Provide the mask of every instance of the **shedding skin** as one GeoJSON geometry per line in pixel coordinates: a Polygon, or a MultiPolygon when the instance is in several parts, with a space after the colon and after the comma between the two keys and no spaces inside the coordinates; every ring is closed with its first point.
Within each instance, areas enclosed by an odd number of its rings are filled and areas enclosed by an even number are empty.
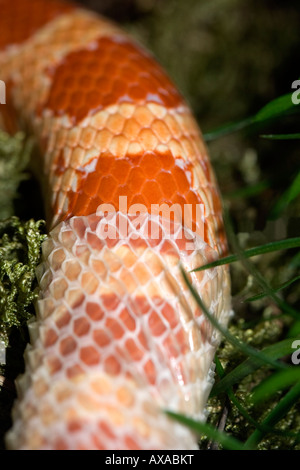
{"type": "MultiPolygon", "coordinates": [[[[197,438],[191,431],[167,417],[162,410],[167,408],[203,421],[206,417],[205,405],[213,382],[213,358],[220,338],[194,300],[182,277],[181,265],[187,272],[226,253],[226,240],[222,218],[219,191],[199,129],[186,103],[170,79],[152,56],[115,25],[101,17],[63,1],[27,0],[0,0],[0,10],[6,14],[0,16],[0,78],[8,84],[7,108],[1,107],[1,121],[8,132],[20,127],[34,135],[38,151],[32,163],[40,182],[44,198],[49,234],[43,246],[43,260],[37,271],[40,290],[36,318],[30,325],[31,345],[26,349],[26,372],[18,381],[18,398],[13,411],[13,425],[7,436],[8,449],[197,449],[197,438]]],[[[231,313],[229,268],[222,266],[211,270],[190,274],[190,278],[211,313],[225,326],[231,313]]]]}

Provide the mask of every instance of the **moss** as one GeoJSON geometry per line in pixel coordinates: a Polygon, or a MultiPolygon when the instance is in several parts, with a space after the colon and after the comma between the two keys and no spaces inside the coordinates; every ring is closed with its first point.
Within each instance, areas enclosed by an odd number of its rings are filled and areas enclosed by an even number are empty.
{"type": "Polygon", "coordinates": [[[44,230],[44,222],[31,220],[22,223],[17,217],[12,217],[0,222],[0,338],[7,346],[10,329],[14,326],[22,327],[32,314],[32,303],[37,295],[34,289],[36,284],[35,277],[35,270],[40,258],[40,254],[41,244],[45,237],[44,230]]]}

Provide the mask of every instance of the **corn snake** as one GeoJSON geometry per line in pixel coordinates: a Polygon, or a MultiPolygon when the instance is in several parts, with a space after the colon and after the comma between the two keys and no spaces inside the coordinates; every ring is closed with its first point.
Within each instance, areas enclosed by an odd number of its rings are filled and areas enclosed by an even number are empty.
{"type": "MultiPolygon", "coordinates": [[[[90,12],[59,0],[15,1],[13,8],[8,0],[0,0],[0,77],[7,84],[8,96],[6,106],[1,106],[0,125],[12,133],[20,126],[35,137],[37,149],[31,164],[41,183],[49,232],[48,238],[43,247],[43,261],[37,272],[40,288],[36,319],[30,326],[33,342],[26,352],[26,371],[19,381],[20,396],[14,408],[14,424],[7,437],[8,448],[20,449],[197,449],[197,439],[189,430],[167,418],[161,410],[166,407],[199,419],[205,419],[205,405],[213,380],[213,357],[220,338],[194,301],[180,274],[180,264],[188,271],[224,253],[226,244],[217,185],[199,129],[186,103],[154,58],[114,24],[90,12]],[[169,207],[175,208],[170,221],[169,207]]],[[[191,278],[209,309],[225,326],[230,312],[230,284],[227,267],[219,267],[213,270],[192,274],[191,278]]]]}

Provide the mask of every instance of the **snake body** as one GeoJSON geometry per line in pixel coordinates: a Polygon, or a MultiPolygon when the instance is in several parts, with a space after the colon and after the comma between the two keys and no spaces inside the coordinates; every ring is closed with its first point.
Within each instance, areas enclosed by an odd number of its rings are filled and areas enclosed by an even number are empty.
{"type": "MultiPolygon", "coordinates": [[[[49,233],[43,245],[42,262],[37,271],[40,291],[35,322],[30,323],[31,344],[26,351],[26,371],[18,381],[18,398],[13,411],[13,425],[7,436],[7,447],[13,449],[197,449],[197,438],[192,431],[167,416],[163,410],[169,409],[204,421],[206,417],[205,405],[213,382],[213,357],[220,338],[195,301],[183,278],[181,267],[187,272],[225,253],[226,245],[218,188],[200,132],[188,106],[172,82],[152,56],[113,23],[91,12],[60,0],[0,0],[0,79],[6,83],[6,105],[1,105],[0,125],[10,133],[20,128],[33,135],[36,143],[32,164],[41,184],[49,233]]],[[[222,325],[226,325],[230,312],[230,281],[227,267],[221,266],[210,270],[190,273],[190,278],[206,306],[222,325]]]]}

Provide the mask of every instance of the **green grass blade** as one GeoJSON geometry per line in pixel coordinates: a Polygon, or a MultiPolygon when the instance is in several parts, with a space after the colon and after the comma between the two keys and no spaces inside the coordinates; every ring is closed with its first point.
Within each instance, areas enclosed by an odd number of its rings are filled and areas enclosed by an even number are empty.
{"type": "Polygon", "coordinates": [[[298,133],[294,133],[296,134],[264,134],[259,137],[261,137],[265,139],[276,140],[296,140],[300,139],[300,134],[298,133]]]}
{"type": "Polygon", "coordinates": [[[295,105],[292,101],[292,93],[288,93],[273,100],[263,107],[253,118],[254,122],[260,122],[269,120],[283,115],[292,110],[295,110],[295,105]]]}
{"type": "MultiPolygon", "coordinates": [[[[272,288],[273,292],[277,292],[287,287],[293,283],[299,280],[300,280],[300,275],[299,275],[290,280],[287,281],[279,286],[275,288],[272,288]]],[[[258,294],[245,299],[244,301],[247,302],[251,302],[262,299],[263,298],[269,295],[268,293],[264,292],[258,294]]]]}
{"type": "Polygon", "coordinates": [[[272,252],[277,251],[299,247],[300,245],[300,237],[294,237],[296,238],[291,238],[274,242],[272,242],[242,251],[241,255],[237,254],[233,254],[216,260],[194,269],[190,272],[195,272],[216,267],[217,266],[228,264],[239,261],[243,258],[248,258],[272,252]]]}
{"type": "Polygon", "coordinates": [[[219,138],[238,131],[243,129],[247,127],[253,123],[253,118],[251,117],[243,120],[241,120],[222,126],[219,127],[213,131],[206,133],[203,134],[204,139],[207,143],[208,142],[215,140],[219,138]]]}
{"type": "Polygon", "coordinates": [[[280,390],[283,390],[292,385],[296,382],[300,382],[300,368],[294,367],[290,367],[288,370],[281,371],[274,373],[260,384],[256,387],[251,396],[251,401],[253,404],[257,404],[272,397],[276,393],[280,390]]]}
{"type": "MultiPolygon", "coordinates": [[[[255,359],[257,358],[249,357],[230,372],[223,378],[217,383],[213,387],[210,396],[213,397],[218,395],[221,393],[226,393],[229,387],[234,385],[239,382],[248,375],[252,373],[260,367],[262,362],[255,359]]],[[[264,348],[261,352],[266,358],[272,358],[274,361],[280,358],[292,353],[292,343],[295,341],[300,339],[300,335],[296,337],[283,340],[272,345],[264,348]]],[[[286,369],[289,366],[285,366],[286,369]]]]}
{"type": "MultiPolygon", "coordinates": [[[[300,381],[295,384],[277,404],[261,424],[264,427],[272,427],[276,425],[281,419],[285,417],[287,413],[300,397],[300,381]]],[[[259,443],[266,433],[260,429],[256,429],[250,436],[245,443],[244,448],[247,449],[252,449],[256,447],[259,443]]]]}
{"type": "Polygon", "coordinates": [[[167,410],[165,412],[168,416],[186,426],[201,436],[205,435],[210,439],[217,442],[222,445],[223,448],[229,450],[243,450],[244,447],[242,443],[228,434],[218,430],[211,425],[207,423],[196,421],[186,416],[167,410]]]}
{"type": "Polygon", "coordinates": [[[240,130],[250,126],[254,124],[258,124],[269,121],[282,116],[298,109],[292,101],[292,93],[288,93],[273,100],[267,104],[262,108],[254,115],[248,118],[225,125],[220,127],[213,131],[204,134],[204,138],[207,142],[211,141],[240,130]]]}

